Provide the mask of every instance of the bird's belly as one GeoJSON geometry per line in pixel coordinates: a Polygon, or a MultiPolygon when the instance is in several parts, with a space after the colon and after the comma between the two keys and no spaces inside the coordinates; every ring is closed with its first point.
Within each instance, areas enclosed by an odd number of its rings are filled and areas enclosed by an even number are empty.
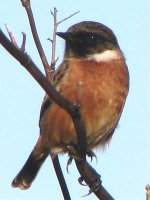
{"type": "MultiPolygon", "coordinates": [[[[107,143],[113,131],[116,126],[119,119],[122,108],[121,102],[116,103],[111,100],[102,98],[98,95],[96,99],[92,96],[87,99],[84,95],[81,100],[81,114],[83,123],[86,129],[87,135],[87,141],[89,148],[93,148],[98,146],[102,146],[107,143]]],[[[72,120],[68,113],[57,105],[54,104],[47,113],[51,113],[44,116],[43,124],[43,130],[42,132],[47,144],[50,147],[51,151],[55,153],[64,152],[65,145],[72,143],[77,144],[77,139],[76,134],[72,120]]]]}
{"type": "Polygon", "coordinates": [[[119,107],[116,107],[108,102],[105,102],[105,106],[99,106],[102,104],[98,104],[97,107],[95,103],[89,112],[89,109],[83,116],[83,121],[85,125],[87,133],[87,137],[88,143],[89,148],[94,148],[99,146],[103,146],[108,142],[111,137],[118,122],[122,111],[122,106],[120,103],[119,107]]]}

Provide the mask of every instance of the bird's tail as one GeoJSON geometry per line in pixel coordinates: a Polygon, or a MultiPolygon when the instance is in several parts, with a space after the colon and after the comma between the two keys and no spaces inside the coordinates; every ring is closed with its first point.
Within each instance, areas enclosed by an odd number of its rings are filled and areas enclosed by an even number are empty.
{"type": "Polygon", "coordinates": [[[40,148],[40,144],[39,139],[35,147],[31,153],[23,167],[17,175],[12,182],[12,186],[15,187],[19,187],[21,189],[28,189],[32,183],[41,167],[44,162],[49,154],[49,152],[48,151],[44,151],[42,150],[44,149],[40,148]]]}

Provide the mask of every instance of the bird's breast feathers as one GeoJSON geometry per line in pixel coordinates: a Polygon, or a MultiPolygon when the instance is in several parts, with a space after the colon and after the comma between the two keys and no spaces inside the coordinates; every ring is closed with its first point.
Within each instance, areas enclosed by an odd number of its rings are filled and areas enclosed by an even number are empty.
{"type": "MultiPolygon", "coordinates": [[[[99,55],[94,55],[92,59],[87,59],[83,60],[79,59],[69,59],[67,62],[68,67],[64,75],[61,79],[59,83],[59,92],[68,100],[74,103],[77,102],[81,105],[81,115],[88,134],[88,142],[91,147],[96,145],[93,140],[94,137],[96,143],[101,144],[100,139],[103,143],[107,143],[106,142],[102,135],[107,137],[106,140],[107,140],[109,134],[116,126],[120,117],[125,101],[128,91],[128,71],[124,60],[119,53],[113,51],[111,52],[107,51],[99,55]]],[[[72,121],[69,115],[65,111],[55,104],[53,104],[45,116],[44,120],[47,125],[44,127],[47,127],[45,131],[49,136],[49,141],[54,141],[59,144],[64,139],[64,143],[72,140],[76,143],[76,136],[72,121]]],[[[55,144],[50,144],[51,147],[55,144]]]]}

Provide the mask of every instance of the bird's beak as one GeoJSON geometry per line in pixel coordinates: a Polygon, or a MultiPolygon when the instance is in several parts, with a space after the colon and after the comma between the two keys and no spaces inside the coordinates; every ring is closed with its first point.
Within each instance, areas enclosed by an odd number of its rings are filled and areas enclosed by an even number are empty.
{"type": "Polygon", "coordinates": [[[56,35],[66,40],[68,38],[68,34],[65,32],[57,32],[56,35]]]}

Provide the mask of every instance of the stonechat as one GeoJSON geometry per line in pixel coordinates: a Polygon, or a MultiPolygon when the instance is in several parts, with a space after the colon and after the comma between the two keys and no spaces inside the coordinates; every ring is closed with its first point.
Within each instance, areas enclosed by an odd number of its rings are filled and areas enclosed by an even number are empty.
{"type": "MultiPolygon", "coordinates": [[[[63,62],[57,69],[53,81],[55,86],[60,93],[68,100],[74,103],[77,102],[80,104],[81,117],[87,132],[87,143],[89,151],[98,148],[104,147],[110,140],[116,128],[123,110],[129,88],[129,75],[128,70],[124,56],[120,48],[116,37],[112,30],[100,23],[89,21],[83,21],[72,26],[65,32],[58,32],[57,35],[65,40],[65,50],[63,62]]],[[[40,135],[34,148],[25,164],[12,183],[13,186],[25,189],[29,187],[36,176],[41,166],[49,154],[54,155],[61,153],[67,153],[67,146],[72,145],[77,145],[77,138],[73,123],[68,113],[54,102],[46,95],[46,96],[42,105],[39,124],[40,128],[40,135]]]]}

